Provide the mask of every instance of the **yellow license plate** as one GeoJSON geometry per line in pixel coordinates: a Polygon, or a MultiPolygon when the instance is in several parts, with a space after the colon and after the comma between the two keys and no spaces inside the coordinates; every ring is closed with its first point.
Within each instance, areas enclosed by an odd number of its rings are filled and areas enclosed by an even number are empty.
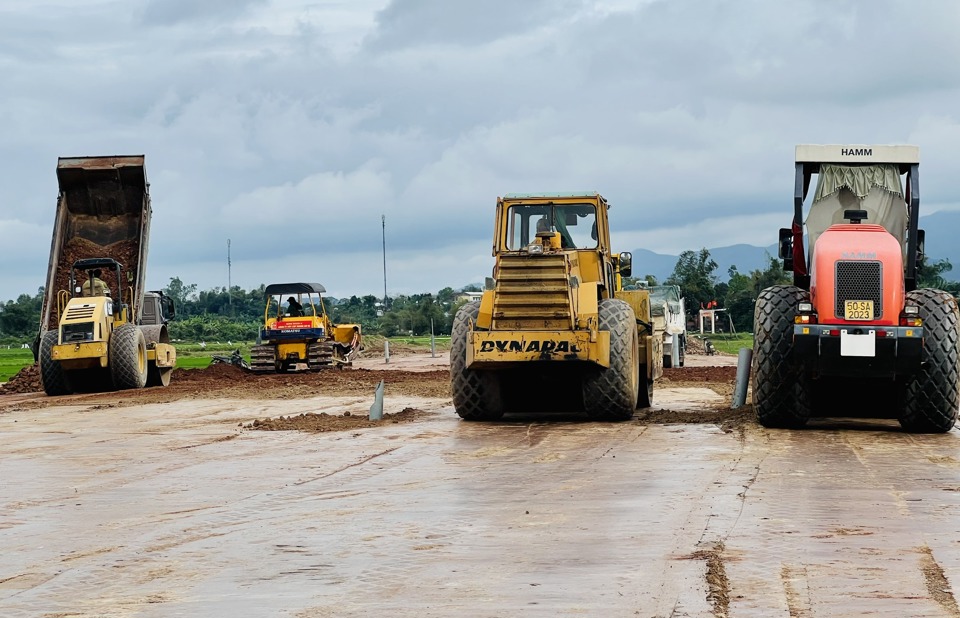
{"type": "Polygon", "coordinates": [[[874,317],[874,306],[872,300],[846,300],[844,303],[844,309],[845,313],[844,318],[847,320],[872,320],[874,317]]]}

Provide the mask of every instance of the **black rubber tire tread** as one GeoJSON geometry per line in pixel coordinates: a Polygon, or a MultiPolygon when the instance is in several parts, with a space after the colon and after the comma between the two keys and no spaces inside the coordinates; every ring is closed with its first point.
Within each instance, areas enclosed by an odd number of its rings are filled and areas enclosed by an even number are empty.
{"type": "Polygon", "coordinates": [[[802,378],[799,364],[793,358],[793,327],[798,303],[809,300],[809,293],[795,286],[779,285],[767,288],[760,292],[756,302],[754,319],[753,380],[753,405],[757,420],[761,425],[771,428],[796,428],[805,425],[811,414],[808,381],[802,378]]]}
{"type": "Polygon", "coordinates": [[[898,420],[906,431],[914,433],[944,433],[950,431],[956,422],[960,405],[960,391],[958,385],[960,378],[960,335],[957,328],[960,323],[960,313],[956,299],[947,292],[935,289],[919,289],[906,293],[906,302],[919,305],[919,314],[923,321],[924,337],[920,372],[906,384],[903,414],[898,420]]]}
{"type": "Polygon", "coordinates": [[[122,390],[143,388],[147,381],[148,366],[145,337],[140,329],[132,323],[126,323],[117,327],[110,336],[108,355],[111,378],[115,389],[122,390]]]}
{"type": "Polygon", "coordinates": [[[169,385],[173,369],[172,367],[158,367],[154,361],[149,362],[146,386],[149,387],[165,387],[169,385]]]}
{"type": "Polygon", "coordinates": [[[637,322],[632,307],[624,301],[617,299],[601,299],[598,304],[598,328],[610,332],[610,364],[608,368],[592,369],[584,375],[582,388],[585,413],[594,420],[621,421],[631,419],[639,401],[640,380],[647,386],[646,375],[640,376],[637,322]]]}
{"type": "Polygon", "coordinates": [[[681,335],[683,336],[679,336],[680,345],[679,350],[679,367],[683,367],[685,362],[685,350],[686,344],[685,335],[681,335]]]}
{"type": "Polygon", "coordinates": [[[39,350],[39,361],[42,385],[45,393],[50,396],[66,395],[71,393],[72,389],[61,364],[51,358],[52,347],[58,343],[58,332],[52,330],[44,333],[41,340],[39,350]]]}
{"type": "Polygon", "coordinates": [[[473,421],[488,421],[500,419],[504,412],[501,394],[501,381],[494,371],[474,370],[466,369],[466,358],[467,342],[471,329],[471,324],[475,324],[479,313],[480,302],[475,301],[464,305],[457,311],[452,328],[450,359],[451,388],[454,406],[458,415],[464,420],[473,421]]]}

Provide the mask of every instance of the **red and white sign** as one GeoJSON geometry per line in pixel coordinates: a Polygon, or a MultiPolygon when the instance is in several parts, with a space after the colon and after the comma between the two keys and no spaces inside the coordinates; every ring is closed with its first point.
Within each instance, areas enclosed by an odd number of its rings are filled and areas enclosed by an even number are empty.
{"type": "Polygon", "coordinates": [[[274,328],[281,330],[313,328],[312,320],[308,318],[306,319],[285,319],[277,321],[274,328]]]}

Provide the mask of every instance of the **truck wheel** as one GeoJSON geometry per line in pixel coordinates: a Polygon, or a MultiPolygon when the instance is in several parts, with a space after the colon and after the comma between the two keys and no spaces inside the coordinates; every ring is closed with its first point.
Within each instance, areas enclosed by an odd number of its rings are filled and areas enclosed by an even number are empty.
{"type": "Polygon", "coordinates": [[[917,433],[945,433],[953,427],[957,419],[960,394],[958,387],[960,356],[960,344],[958,340],[958,323],[960,319],[957,302],[950,293],[934,289],[920,289],[907,292],[905,299],[919,305],[919,314],[923,321],[924,335],[920,372],[906,383],[903,414],[898,420],[906,431],[917,433]]]}
{"type": "Polygon", "coordinates": [[[679,356],[678,354],[679,362],[679,367],[683,367],[685,360],[685,348],[686,346],[685,335],[678,335],[679,347],[679,356]]]}
{"type": "Polygon", "coordinates": [[[479,314],[480,302],[470,302],[461,307],[456,314],[452,328],[450,359],[451,388],[454,406],[458,415],[465,420],[474,421],[487,421],[500,419],[504,413],[501,395],[501,381],[494,371],[474,370],[466,368],[466,353],[472,323],[475,323],[479,314]]]}
{"type": "Polygon", "coordinates": [[[809,398],[805,388],[806,381],[801,380],[799,365],[792,357],[793,326],[798,302],[809,300],[809,294],[797,287],[779,285],[767,288],[761,291],[756,302],[754,322],[753,381],[753,404],[758,422],[765,427],[776,428],[794,428],[804,426],[810,415],[809,398]]]}
{"type": "Polygon", "coordinates": [[[114,387],[119,390],[143,388],[146,384],[148,364],[145,339],[142,331],[133,324],[128,323],[121,325],[115,329],[110,337],[109,346],[109,357],[110,371],[114,387]]]}
{"type": "Polygon", "coordinates": [[[52,396],[70,394],[72,390],[61,364],[51,358],[52,348],[58,341],[58,331],[46,331],[42,337],[39,349],[39,362],[43,389],[47,395],[52,396]]]}
{"type": "MultiPolygon", "coordinates": [[[[610,332],[610,365],[606,368],[592,369],[584,376],[582,389],[585,413],[595,420],[618,421],[631,419],[638,403],[641,377],[640,370],[637,324],[634,311],[628,303],[617,299],[600,299],[598,306],[598,329],[610,332]]],[[[645,371],[643,378],[645,390],[649,388],[645,371]]]]}

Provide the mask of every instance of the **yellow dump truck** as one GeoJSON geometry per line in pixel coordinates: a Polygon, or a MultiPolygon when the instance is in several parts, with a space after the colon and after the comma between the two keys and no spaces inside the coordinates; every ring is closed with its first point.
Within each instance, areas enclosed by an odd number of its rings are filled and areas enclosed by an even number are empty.
{"type": "Polygon", "coordinates": [[[151,209],[143,156],[59,158],[57,169],[59,193],[39,332],[34,346],[44,390],[49,395],[168,385],[177,354],[169,339],[166,322],[173,317],[173,302],[160,292],[146,292],[144,287],[151,209]]]}
{"type": "Polygon", "coordinates": [[[495,420],[507,412],[579,410],[598,420],[626,420],[637,408],[651,405],[654,380],[662,374],[663,335],[654,331],[648,290],[622,290],[621,278],[631,274],[631,253],[613,254],[610,249],[609,204],[600,194],[590,192],[562,194],[512,194],[498,199],[493,254],[496,264],[480,300],[462,306],[454,319],[451,349],[451,386],[456,412],[466,420],[495,420]]]}

